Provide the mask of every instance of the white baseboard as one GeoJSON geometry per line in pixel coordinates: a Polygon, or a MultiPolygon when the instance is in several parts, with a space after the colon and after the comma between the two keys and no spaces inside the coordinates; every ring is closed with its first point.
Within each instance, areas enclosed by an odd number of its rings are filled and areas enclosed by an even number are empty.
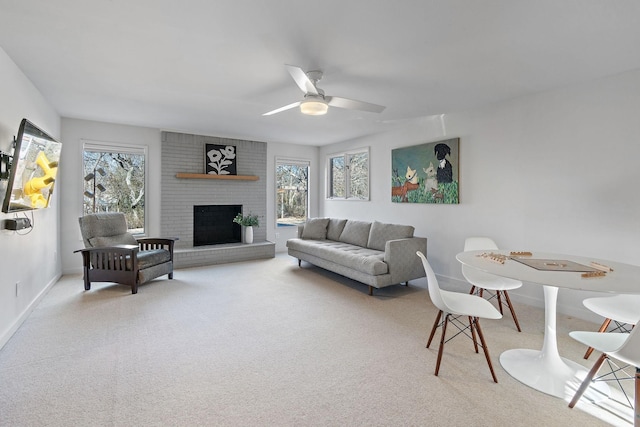
{"type": "Polygon", "coordinates": [[[59,272],[44,288],[31,302],[23,311],[9,328],[3,332],[3,333],[0,337],[0,348],[1,350],[20,327],[33,311],[55,283],[59,280],[62,275],[59,272]]]}

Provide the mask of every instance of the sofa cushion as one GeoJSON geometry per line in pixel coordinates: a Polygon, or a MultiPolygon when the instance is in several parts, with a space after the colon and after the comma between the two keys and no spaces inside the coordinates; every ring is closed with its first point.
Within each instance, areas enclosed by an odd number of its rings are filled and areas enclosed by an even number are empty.
{"type": "Polygon", "coordinates": [[[298,239],[294,238],[287,241],[287,247],[292,250],[301,252],[318,257],[345,267],[351,268],[362,273],[372,275],[388,274],[388,265],[384,261],[384,252],[346,243],[329,240],[317,241],[298,239]]]}
{"type": "Polygon", "coordinates": [[[371,223],[367,222],[351,220],[348,219],[340,236],[339,241],[363,247],[367,247],[371,223]]]}
{"type": "Polygon", "coordinates": [[[302,233],[301,238],[306,239],[324,240],[327,236],[327,226],[329,222],[329,218],[309,218],[306,222],[303,229],[302,233]]]}
{"type": "Polygon", "coordinates": [[[121,234],[109,236],[99,236],[93,237],[89,239],[89,243],[94,247],[101,247],[121,245],[138,245],[138,243],[132,235],[128,233],[121,234]]]}
{"type": "Polygon", "coordinates": [[[338,241],[342,232],[347,221],[346,219],[339,219],[331,218],[328,225],[327,230],[327,239],[331,240],[338,241]]]}
{"type": "Polygon", "coordinates": [[[368,248],[384,251],[386,242],[389,240],[393,240],[413,237],[414,227],[406,225],[387,224],[374,221],[371,227],[367,245],[368,248]]]}

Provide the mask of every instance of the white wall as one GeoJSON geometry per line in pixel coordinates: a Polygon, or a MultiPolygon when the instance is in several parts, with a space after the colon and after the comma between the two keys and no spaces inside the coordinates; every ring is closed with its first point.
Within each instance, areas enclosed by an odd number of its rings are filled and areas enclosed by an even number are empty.
{"type": "Polygon", "coordinates": [[[62,118],[62,138],[64,142],[65,158],[65,165],[61,170],[65,185],[61,195],[62,200],[61,223],[62,241],[61,245],[62,255],[62,270],[65,274],[82,273],[82,255],[72,252],[84,247],[79,228],[78,219],[82,214],[83,189],[82,152],[84,140],[130,145],[138,145],[147,147],[148,174],[145,198],[147,235],[152,236],[160,236],[160,219],[161,141],[159,129],[148,128],[74,119],[62,118]]]}
{"type": "MultiPolygon", "coordinates": [[[[61,275],[60,259],[59,230],[60,193],[65,183],[59,179],[49,208],[33,212],[34,227],[29,234],[19,235],[16,231],[0,230],[0,349],[29,314],[38,301],[61,275]],[[19,290],[16,296],[16,285],[19,281],[19,290]]],[[[60,117],[4,51],[0,47],[0,100],[0,151],[13,153],[12,142],[17,133],[21,118],[27,118],[56,139],[60,139],[60,117]]],[[[63,168],[66,155],[64,144],[60,164],[63,168]]],[[[0,220],[13,218],[14,214],[0,214],[0,220]]],[[[4,190],[1,190],[0,197],[4,197],[4,190]]]]}
{"type": "MultiPolygon", "coordinates": [[[[523,250],[565,253],[640,264],[640,193],[637,188],[640,178],[640,69],[620,75],[577,86],[513,100],[473,111],[439,117],[423,118],[399,130],[320,148],[321,163],[327,154],[349,148],[371,146],[371,202],[330,201],[321,196],[320,215],[409,224],[416,226],[416,235],[428,237],[428,258],[441,278],[455,286],[465,287],[455,255],[463,248],[464,239],[471,235],[491,235],[500,247],[523,250]],[[439,140],[460,136],[460,205],[429,205],[397,204],[391,202],[391,149],[439,140]]],[[[560,290],[558,311],[588,319],[595,319],[580,303],[587,293],[560,290]]],[[[529,285],[511,293],[519,301],[542,306],[542,291],[537,285],[529,285]]]]}

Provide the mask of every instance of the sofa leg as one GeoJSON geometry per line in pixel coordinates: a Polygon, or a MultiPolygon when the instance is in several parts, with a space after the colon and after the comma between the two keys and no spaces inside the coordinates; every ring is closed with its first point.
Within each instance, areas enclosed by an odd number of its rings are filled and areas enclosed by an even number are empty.
{"type": "Polygon", "coordinates": [[[168,274],[168,279],[171,279],[169,280],[173,279],[173,272],[172,272],[168,274]]]}
{"type": "Polygon", "coordinates": [[[373,287],[371,286],[369,286],[369,295],[372,296],[373,294],[373,287]]]}
{"type": "Polygon", "coordinates": [[[135,283],[131,285],[132,293],[133,294],[137,294],[138,290],[138,285],[139,284],[135,283]]]}
{"type": "Polygon", "coordinates": [[[86,291],[90,290],[91,286],[91,283],[86,274],[85,272],[84,281],[84,288],[86,291]]]}
{"type": "Polygon", "coordinates": [[[298,266],[301,267],[301,259],[298,259],[298,266]]]}
{"type": "Polygon", "coordinates": [[[407,286],[409,285],[409,281],[406,281],[404,285],[407,286]]]}

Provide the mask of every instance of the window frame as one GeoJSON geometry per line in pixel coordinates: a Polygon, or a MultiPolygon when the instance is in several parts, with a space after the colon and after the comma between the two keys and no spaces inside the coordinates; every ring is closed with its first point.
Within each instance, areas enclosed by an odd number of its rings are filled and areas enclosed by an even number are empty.
{"type": "Polygon", "coordinates": [[[91,140],[82,139],[80,146],[80,170],[81,194],[79,211],[81,217],[84,213],[84,155],[85,151],[117,153],[144,155],[144,195],[145,199],[144,206],[144,215],[143,228],[142,232],[132,232],[132,234],[139,237],[143,237],[147,235],[148,225],[148,214],[147,209],[148,203],[149,163],[149,150],[147,145],[139,144],[128,144],[91,140]]]}
{"type": "MultiPolygon", "coordinates": [[[[308,169],[307,178],[307,189],[306,212],[306,219],[309,219],[310,209],[310,201],[311,197],[310,190],[310,181],[312,170],[311,160],[302,158],[293,158],[281,156],[275,156],[274,177],[274,186],[275,190],[274,199],[274,226],[277,228],[281,226],[289,226],[287,225],[278,223],[279,216],[278,215],[278,192],[279,188],[278,181],[278,167],[281,165],[295,165],[305,167],[308,169]]],[[[291,224],[291,226],[298,225],[296,224],[291,224]]]]}
{"type": "Polygon", "coordinates": [[[325,165],[326,165],[325,174],[326,178],[325,199],[330,200],[359,201],[370,201],[370,168],[371,164],[370,159],[370,146],[356,149],[333,153],[327,155],[325,165]],[[353,197],[351,193],[351,182],[352,184],[351,173],[349,167],[351,157],[365,153],[368,165],[367,169],[366,184],[367,188],[366,197],[363,198],[353,197]],[[338,197],[332,196],[333,185],[332,172],[332,160],[341,157],[344,159],[345,193],[345,197],[338,197]]]}

